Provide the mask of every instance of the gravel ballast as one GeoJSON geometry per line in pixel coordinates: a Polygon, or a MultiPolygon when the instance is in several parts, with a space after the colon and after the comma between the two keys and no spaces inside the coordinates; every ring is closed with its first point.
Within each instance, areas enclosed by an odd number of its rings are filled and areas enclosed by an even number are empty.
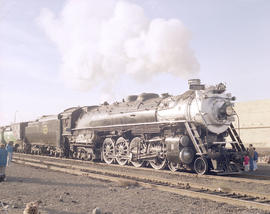
{"type": "Polygon", "coordinates": [[[231,213],[252,214],[256,213],[260,214],[268,212],[240,207],[236,207],[222,203],[218,203],[202,199],[195,199],[174,194],[160,191],[153,189],[149,189],[138,186],[131,186],[127,183],[114,183],[91,179],[87,177],[78,176],[41,169],[12,163],[7,169],[7,181],[0,183],[0,200],[4,205],[8,205],[8,214],[22,214],[27,202],[40,200],[41,202],[39,211],[43,214],[47,213],[54,214],[84,214],[91,213],[95,208],[99,207],[102,213],[124,213],[122,214],[131,213],[147,214],[162,213],[212,213],[216,214],[231,213]]]}

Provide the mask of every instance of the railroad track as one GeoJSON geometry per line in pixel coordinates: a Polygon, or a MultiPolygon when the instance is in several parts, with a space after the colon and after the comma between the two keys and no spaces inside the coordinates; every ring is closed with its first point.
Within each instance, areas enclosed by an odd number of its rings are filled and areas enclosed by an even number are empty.
{"type": "Polygon", "coordinates": [[[243,174],[227,175],[229,176],[224,175],[220,176],[214,175],[201,175],[193,173],[180,171],[174,172],[169,171],[171,170],[155,170],[151,168],[144,167],[136,168],[132,166],[127,165],[123,166],[117,164],[113,164],[109,165],[105,163],[99,162],[94,162],[86,161],[75,159],[69,159],[54,157],[48,156],[34,155],[19,153],[13,155],[17,156],[17,155],[21,157],[34,157],[42,159],[47,159],[59,161],[60,160],[64,161],[64,160],[74,164],[86,164],[90,166],[97,165],[97,166],[108,167],[118,169],[129,169],[142,171],[159,173],[184,177],[208,179],[220,181],[226,181],[230,182],[231,181],[244,183],[242,182],[250,183],[263,184],[270,185],[270,176],[266,176],[250,174],[243,174]]]}
{"type": "Polygon", "coordinates": [[[199,198],[206,199],[222,203],[225,203],[237,206],[242,206],[270,211],[270,195],[265,194],[254,193],[239,191],[228,191],[211,187],[206,187],[197,183],[193,183],[170,179],[155,177],[157,176],[147,176],[132,172],[120,172],[113,169],[106,169],[94,167],[90,164],[86,166],[70,163],[65,163],[57,162],[55,158],[49,158],[46,160],[37,159],[34,157],[27,157],[27,155],[15,155],[13,160],[15,163],[22,164],[67,173],[108,181],[126,183],[130,185],[139,185],[148,188],[154,188],[159,190],[173,193],[195,198],[199,198]]]}

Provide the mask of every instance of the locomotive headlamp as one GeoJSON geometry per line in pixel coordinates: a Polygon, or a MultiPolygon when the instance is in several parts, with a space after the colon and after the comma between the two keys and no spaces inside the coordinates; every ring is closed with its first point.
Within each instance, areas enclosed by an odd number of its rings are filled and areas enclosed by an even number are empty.
{"type": "Polygon", "coordinates": [[[230,116],[234,114],[234,110],[232,106],[230,105],[228,106],[227,106],[225,111],[228,116],[230,116]]]}

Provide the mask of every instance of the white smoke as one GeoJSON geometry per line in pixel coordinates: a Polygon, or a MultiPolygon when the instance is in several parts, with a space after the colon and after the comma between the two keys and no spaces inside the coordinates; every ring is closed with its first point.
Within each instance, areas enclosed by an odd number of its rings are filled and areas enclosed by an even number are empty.
{"type": "Polygon", "coordinates": [[[47,9],[42,10],[38,21],[49,37],[57,46],[62,56],[61,75],[66,80],[67,84],[79,89],[86,89],[102,85],[109,90],[120,77],[124,74],[141,81],[152,77],[161,73],[167,72],[179,77],[187,78],[197,73],[199,69],[199,65],[192,50],[189,46],[191,35],[180,20],[176,19],[165,20],[163,19],[157,19],[149,20],[145,15],[143,9],[139,6],[125,1],[103,0],[68,0],[60,14],[55,14],[51,11],[47,9]]]}

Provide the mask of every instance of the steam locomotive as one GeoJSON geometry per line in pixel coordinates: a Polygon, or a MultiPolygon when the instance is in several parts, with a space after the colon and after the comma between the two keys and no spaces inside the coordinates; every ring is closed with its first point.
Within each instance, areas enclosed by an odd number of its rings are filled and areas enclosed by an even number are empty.
{"type": "Polygon", "coordinates": [[[121,102],[116,102],[110,105],[106,102],[99,106],[72,107],[56,115],[43,116],[35,121],[12,124],[8,126],[0,128],[1,142],[6,143],[14,140],[16,152],[61,156],[86,160],[103,161],[109,164],[116,163],[123,165],[130,163],[136,167],[141,167],[147,164],[156,169],[164,169],[167,165],[170,170],[175,171],[182,169],[194,170],[197,174],[204,174],[210,172],[218,174],[229,174],[241,172],[244,154],[246,150],[237,132],[232,123],[235,119],[236,114],[233,108],[235,98],[229,93],[225,93],[226,87],[223,83],[213,86],[206,87],[202,85],[199,79],[191,79],[189,83],[189,90],[181,95],[175,96],[164,94],[144,93],[140,95],[131,95],[121,102]]]}

